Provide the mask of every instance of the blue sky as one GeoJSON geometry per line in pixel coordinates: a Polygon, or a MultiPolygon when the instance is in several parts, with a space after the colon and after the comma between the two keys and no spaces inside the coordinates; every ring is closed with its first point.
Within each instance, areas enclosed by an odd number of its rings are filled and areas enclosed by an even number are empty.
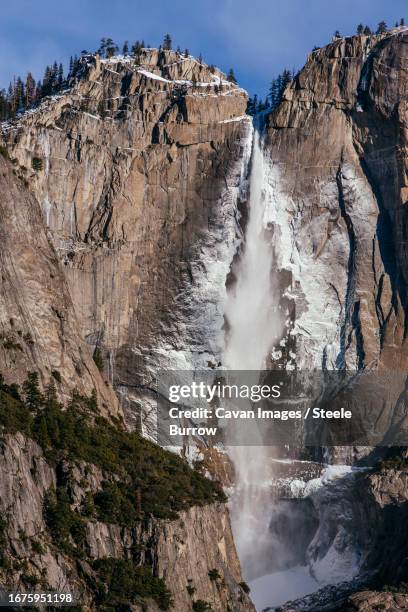
{"type": "Polygon", "coordinates": [[[320,46],[328,42],[336,28],[343,34],[352,34],[360,21],[374,28],[382,18],[390,25],[403,16],[408,24],[408,8],[406,0],[299,0],[74,0],[68,2],[52,0],[20,0],[2,3],[0,15],[0,87],[6,86],[14,74],[24,76],[29,69],[37,79],[42,76],[45,65],[56,60],[66,64],[71,54],[79,53],[82,49],[95,50],[102,36],[111,36],[120,46],[126,38],[130,41],[142,38],[152,46],[158,46],[167,31],[172,35],[174,43],[197,55],[201,52],[205,61],[215,64],[225,70],[233,67],[240,84],[253,93],[265,94],[271,78],[284,68],[299,68],[304,64],[307,54],[315,45],[320,46]]]}

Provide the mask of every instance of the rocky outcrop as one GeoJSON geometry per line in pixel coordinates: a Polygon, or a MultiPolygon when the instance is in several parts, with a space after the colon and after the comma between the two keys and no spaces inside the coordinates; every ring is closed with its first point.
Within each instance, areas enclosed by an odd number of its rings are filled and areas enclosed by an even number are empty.
{"type": "Polygon", "coordinates": [[[290,346],[296,357],[298,367],[326,367],[371,368],[404,370],[406,365],[405,320],[405,275],[404,206],[406,199],[406,95],[407,29],[397,28],[384,37],[361,36],[339,39],[310,55],[304,68],[286,90],[282,104],[268,118],[266,145],[270,158],[269,186],[275,209],[275,240],[279,267],[286,272],[284,283],[292,305],[290,346]]]}
{"type": "Polygon", "coordinates": [[[351,612],[355,611],[366,612],[370,612],[374,610],[380,610],[392,612],[402,611],[408,609],[408,595],[403,593],[378,592],[374,591],[363,591],[363,592],[353,595],[347,600],[342,602],[340,607],[333,606],[328,609],[335,610],[341,610],[345,612],[351,612]]]}
{"type": "Polygon", "coordinates": [[[367,568],[378,572],[380,584],[397,585],[406,581],[408,569],[406,549],[408,508],[408,472],[404,470],[388,468],[370,475],[365,484],[367,495],[366,503],[364,505],[366,516],[370,518],[370,524],[376,527],[372,535],[372,547],[365,564],[367,568]]]}
{"type": "Polygon", "coordinates": [[[76,316],[65,278],[43,222],[40,208],[36,200],[28,191],[25,183],[12,168],[10,162],[0,156],[0,188],[2,195],[0,203],[0,239],[1,243],[0,258],[1,280],[0,309],[0,371],[9,382],[22,383],[30,370],[39,372],[44,387],[52,380],[56,386],[61,397],[66,399],[73,390],[89,396],[94,388],[97,392],[101,411],[105,414],[117,415],[121,413],[116,397],[111,387],[103,381],[86,344],[81,337],[76,316]]]}
{"type": "MultiPolygon", "coordinates": [[[[86,496],[100,491],[104,476],[103,472],[91,464],[66,462],[54,467],[47,462],[40,447],[32,440],[19,433],[3,437],[0,450],[0,508],[2,519],[0,527],[0,588],[28,590],[39,584],[42,589],[73,593],[86,610],[96,609],[94,586],[97,575],[92,563],[97,559],[122,559],[137,554],[137,566],[150,566],[155,577],[163,578],[172,595],[174,609],[181,612],[191,610],[193,601],[201,600],[211,605],[214,611],[247,611],[255,609],[240,584],[242,580],[240,568],[233,541],[228,513],[224,504],[214,504],[181,512],[177,520],[162,520],[153,518],[142,521],[136,529],[90,520],[86,523],[85,542],[86,554],[73,555],[69,548],[56,546],[44,517],[44,502],[46,494],[62,482],[69,485],[72,509],[78,509],[86,496]]],[[[147,601],[150,611],[159,609],[156,603],[147,601]]]]}
{"type": "Polygon", "coordinates": [[[157,554],[159,574],[163,576],[167,584],[171,585],[177,595],[178,604],[175,609],[188,610],[192,599],[187,590],[188,585],[195,589],[193,599],[207,601],[213,609],[221,611],[250,610],[254,608],[240,585],[242,581],[241,571],[232,536],[229,515],[224,506],[195,508],[181,514],[179,521],[160,526],[157,541],[157,554]],[[210,574],[214,568],[218,572],[210,574]]]}
{"type": "Polygon", "coordinates": [[[152,400],[148,391],[154,372],[159,368],[208,367],[208,363],[218,363],[223,336],[223,306],[225,299],[225,281],[237,242],[236,205],[250,152],[251,132],[250,119],[245,117],[246,93],[216,69],[174,52],[145,49],[137,59],[88,57],[83,60],[82,76],[64,95],[46,101],[35,111],[3,130],[8,151],[43,208],[43,215],[64,268],[79,322],[81,334],[92,348],[99,347],[105,358],[105,378],[114,384],[131,423],[136,425],[141,403],[146,407],[152,400]]]}

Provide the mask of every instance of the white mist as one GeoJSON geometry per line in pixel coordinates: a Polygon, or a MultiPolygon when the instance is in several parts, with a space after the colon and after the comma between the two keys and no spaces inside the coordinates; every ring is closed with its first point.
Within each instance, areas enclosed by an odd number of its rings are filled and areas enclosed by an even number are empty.
{"type": "MultiPolygon", "coordinates": [[[[225,314],[228,324],[224,362],[228,369],[251,371],[250,375],[245,374],[245,383],[258,384],[260,371],[265,367],[268,355],[275,341],[283,330],[278,308],[279,296],[273,273],[274,269],[272,239],[272,220],[269,215],[270,204],[265,190],[264,158],[259,135],[256,131],[254,136],[250,179],[249,212],[242,251],[238,264],[234,270],[235,282],[228,295],[225,314]]],[[[270,534],[268,517],[271,511],[270,475],[268,471],[270,455],[267,447],[262,447],[262,431],[259,432],[258,446],[229,446],[228,451],[235,467],[236,485],[231,504],[231,514],[235,541],[245,577],[251,579],[268,573],[268,560],[277,553],[270,534]]],[[[229,442],[233,444],[235,431],[231,430],[229,442]]],[[[245,428],[245,422],[239,422],[236,427],[245,428]]],[[[243,428],[241,435],[246,433],[243,428]]]]}

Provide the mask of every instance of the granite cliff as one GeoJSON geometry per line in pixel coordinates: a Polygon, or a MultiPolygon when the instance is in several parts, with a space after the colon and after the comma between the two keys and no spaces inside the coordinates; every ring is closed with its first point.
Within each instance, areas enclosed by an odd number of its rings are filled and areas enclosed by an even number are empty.
{"type": "Polygon", "coordinates": [[[399,28],[384,36],[357,36],[339,39],[310,55],[304,68],[285,91],[283,102],[268,118],[266,145],[271,159],[271,188],[276,205],[277,251],[281,269],[291,273],[287,297],[292,302],[294,326],[292,334],[297,363],[304,367],[351,368],[406,369],[406,315],[404,214],[407,192],[406,156],[407,96],[406,91],[407,29],[399,28]]]}
{"type": "MultiPolygon", "coordinates": [[[[222,293],[237,239],[235,215],[240,186],[250,154],[251,122],[245,115],[246,93],[215,68],[176,53],[145,49],[138,58],[83,58],[79,77],[59,96],[45,99],[39,107],[3,127],[1,170],[2,293],[1,312],[2,333],[1,368],[5,381],[2,388],[1,502],[4,519],[1,526],[1,587],[26,589],[39,584],[44,588],[72,590],[89,610],[100,604],[99,588],[112,592],[112,579],[123,579],[121,572],[148,572],[146,597],[122,599],[137,609],[164,609],[191,610],[194,603],[216,610],[254,610],[244,588],[226,506],[209,498],[204,506],[191,504],[176,517],[162,519],[146,513],[138,527],[126,528],[114,518],[103,522],[93,512],[85,519],[84,501],[104,494],[107,478],[116,491],[117,480],[92,462],[72,458],[66,448],[58,460],[49,457],[48,437],[9,423],[6,410],[16,410],[15,390],[6,384],[23,383],[29,371],[38,371],[41,388],[66,403],[74,392],[83,398],[95,393],[90,403],[120,431],[124,415],[131,428],[141,429],[141,405],[148,413],[151,378],[159,366],[187,367],[214,359],[222,334],[222,293]],[[49,526],[50,513],[70,524],[64,546],[49,526]]],[[[144,507],[137,488],[134,505],[144,507]]]]}
{"type": "Polygon", "coordinates": [[[57,252],[62,262],[79,323],[80,334],[93,349],[98,348],[104,355],[104,375],[117,391],[129,422],[137,422],[141,400],[146,407],[153,372],[161,367],[184,368],[218,362],[222,333],[225,281],[236,244],[235,208],[241,176],[250,153],[250,119],[245,117],[246,93],[217,70],[189,57],[171,52],[145,49],[136,62],[133,58],[102,60],[93,56],[83,59],[83,75],[65,95],[47,101],[36,111],[25,116],[5,132],[10,157],[16,162],[41,206],[57,252]]]}
{"type": "Polygon", "coordinates": [[[0,204],[1,226],[1,323],[0,368],[3,375],[9,382],[22,383],[29,371],[34,370],[40,373],[44,386],[52,378],[64,398],[75,389],[82,393],[90,393],[94,387],[97,391],[103,414],[120,415],[121,411],[112,388],[104,383],[81,334],[65,277],[45,226],[39,204],[12,170],[11,164],[0,156],[0,184],[2,195],[0,204]]]}
{"type": "MultiPolygon", "coordinates": [[[[407,355],[406,330],[406,230],[405,209],[407,197],[407,28],[401,27],[380,36],[356,36],[336,39],[330,44],[311,53],[304,67],[286,89],[280,106],[267,116],[264,150],[268,160],[265,181],[276,262],[283,296],[281,303],[287,318],[281,341],[271,356],[271,364],[323,369],[372,370],[380,374],[406,371],[407,355]]],[[[407,509],[403,495],[406,466],[403,459],[396,468],[375,473],[336,475],[328,485],[313,489],[318,480],[306,475],[307,484],[292,486],[291,495],[311,499],[314,509],[311,515],[319,524],[306,550],[312,572],[326,583],[334,578],[329,574],[337,568],[348,579],[359,572],[380,571],[379,585],[394,584],[395,593],[368,592],[346,599],[334,591],[287,605],[287,610],[340,609],[406,609],[406,595],[398,593],[398,584],[406,580],[405,551],[393,529],[407,509]]],[[[377,417],[405,428],[406,402],[389,379],[389,400],[382,405],[377,417]]],[[[332,463],[359,463],[364,454],[369,455],[363,464],[378,461],[378,454],[370,455],[370,449],[351,447],[326,449],[332,463]]]]}

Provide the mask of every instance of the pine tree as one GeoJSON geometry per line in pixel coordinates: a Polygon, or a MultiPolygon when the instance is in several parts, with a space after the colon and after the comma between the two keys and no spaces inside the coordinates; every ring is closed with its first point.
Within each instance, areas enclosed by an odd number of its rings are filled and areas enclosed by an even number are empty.
{"type": "Polygon", "coordinates": [[[246,112],[248,115],[252,115],[254,114],[254,110],[253,99],[250,95],[248,98],[246,112]]]}
{"type": "Polygon", "coordinates": [[[37,372],[29,372],[27,379],[23,384],[23,391],[25,395],[25,401],[27,405],[30,410],[37,410],[40,406],[43,401],[43,397],[40,390],[39,385],[39,377],[37,372]]]}
{"type": "Polygon", "coordinates": [[[25,104],[26,108],[31,107],[35,103],[36,99],[36,84],[31,72],[28,72],[26,79],[25,92],[25,104]]]}
{"type": "Polygon", "coordinates": [[[80,67],[80,61],[77,56],[78,55],[75,55],[73,61],[73,67],[72,76],[75,77],[76,77],[77,74],[80,67]]]}
{"type": "Polygon", "coordinates": [[[52,67],[51,76],[51,87],[52,93],[55,93],[57,89],[58,77],[58,71],[59,71],[57,62],[55,60],[52,67]]]}
{"type": "Polygon", "coordinates": [[[113,38],[107,38],[106,41],[106,48],[105,55],[106,53],[106,58],[110,58],[114,56],[118,52],[118,48],[117,46],[112,39],[113,38]]]}
{"type": "Polygon", "coordinates": [[[98,411],[98,405],[96,389],[94,387],[92,390],[91,396],[87,401],[88,408],[89,408],[91,412],[97,413],[98,411]]]}
{"type": "Polygon", "coordinates": [[[63,87],[64,83],[64,74],[63,65],[61,62],[58,67],[57,82],[57,88],[59,92],[63,87]]]}
{"type": "Polygon", "coordinates": [[[286,69],[285,69],[282,74],[282,93],[288,84],[292,81],[293,77],[293,73],[290,70],[286,69]]]}
{"type": "Polygon", "coordinates": [[[278,83],[277,79],[272,79],[271,84],[269,90],[269,102],[272,109],[276,108],[279,103],[279,90],[278,83]]]}
{"type": "Polygon", "coordinates": [[[268,103],[267,98],[264,100],[260,100],[259,104],[258,105],[258,112],[262,112],[266,110],[268,107],[268,103]]]}
{"type": "Polygon", "coordinates": [[[132,46],[131,51],[132,56],[138,60],[140,56],[142,49],[143,46],[142,43],[137,40],[132,46]]]}
{"type": "Polygon", "coordinates": [[[105,57],[106,52],[107,40],[105,37],[101,38],[101,39],[99,48],[97,52],[101,57],[105,57]]]}
{"type": "Polygon", "coordinates": [[[127,57],[129,52],[128,41],[125,41],[123,45],[122,52],[123,56],[127,57]]]}
{"type": "Polygon", "coordinates": [[[47,95],[49,95],[50,91],[49,90],[50,70],[49,66],[46,66],[44,73],[43,79],[42,80],[41,97],[43,97],[47,95]]]}
{"type": "Polygon", "coordinates": [[[7,120],[10,116],[10,107],[8,97],[6,92],[3,88],[0,92],[0,116],[1,120],[7,120]]]}
{"type": "Polygon", "coordinates": [[[358,35],[362,35],[364,32],[364,28],[363,24],[360,23],[357,27],[357,33],[358,35]]]}
{"type": "Polygon", "coordinates": [[[186,58],[190,57],[189,56],[189,50],[186,48],[184,52],[185,59],[186,58]]]}
{"type": "Polygon", "coordinates": [[[364,28],[364,35],[368,36],[371,35],[372,35],[372,31],[370,27],[366,25],[364,28]]]}
{"type": "Polygon", "coordinates": [[[45,393],[45,398],[46,406],[54,406],[57,402],[57,394],[55,385],[53,381],[50,381],[50,382],[47,387],[45,393]]]}
{"type": "Polygon", "coordinates": [[[36,437],[40,445],[44,449],[49,449],[52,445],[50,437],[48,432],[47,421],[44,415],[42,415],[39,421],[36,425],[36,437]]]}
{"type": "Polygon", "coordinates": [[[336,30],[334,34],[334,38],[337,39],[341,38],[341,34],[340,34],[339,30],[336,30]]]}
{"type": "Polygon", "coordinates": [[[24,85],[21,78],[17,77],[15,81],[14,90],[14,97],[15,109],[18,113],[25,109],[25,90],[24,85]]]}
{"type": "Polygon", "coordinates": [[[400,22],[400,26],[405,26],[405,22],[404,18],[401,18],[400,22]]]}
{"type": "Polygon", "coordinates": [[[12,103],[13,99],[13,86],[11,82],[10,81],[6,97],[8,104],[9,113],[9,117],[11,117],[15,116],[15,110],[12,103]]]}
{"type": "MultiPolygon", "coordinates": [[[[296,74],[294,70],[284,69],[282,73],[276,78],[272,79],[267,98],[268,101],[269,98],[269,103],[272,110],[278,106],[282,100],[284,91],[287,85],[295,78],[296,74]]],[[[267,105],[267,101],[264,103],[267,105]]]]}
{"type": "Polygon", "coordinates": [[[172,48],[172,40],[170,34],[165,34],[162,46],[163,50],[171,50],[172,48]]]}
{"type": "Polygon", "coordinates": [[[42,93],[42,84],[41,80],[38,80],[36,84],[35,91],[35,98],[34,103],[39,103],[41,99],[42,93]]]}
{"type": "Polygon", "coordinates": [[[227,75],[227,81],[228,81],[235,84],[237,83],[234,72],[232,68],[231,67],[227,75]]]}
{"type": "Polygon", "coordinates": [[[385,21],[381,21],[380,23],[379,21],[378,27],[376,33],[378,35],[383,34],[387,32],[387,26],[385,21]]]}

